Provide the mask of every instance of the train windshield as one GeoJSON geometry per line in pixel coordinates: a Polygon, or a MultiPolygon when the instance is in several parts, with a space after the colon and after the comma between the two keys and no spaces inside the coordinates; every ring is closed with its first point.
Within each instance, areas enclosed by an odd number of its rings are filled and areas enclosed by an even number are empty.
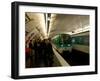
{"type": "Polygon", "coordinates": [[[56,35],[53,39],[53,44],[60,48],[64,48],[72,46],[71,36],[67,34],[58,34],[60,35],[56,35]]]}

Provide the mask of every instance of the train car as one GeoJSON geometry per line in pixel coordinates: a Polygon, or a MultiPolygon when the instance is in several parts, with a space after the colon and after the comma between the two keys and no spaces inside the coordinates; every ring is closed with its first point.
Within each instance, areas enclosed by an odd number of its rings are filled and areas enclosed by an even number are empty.
{"type": "Polygon", "coordinates": [[[67,51],[71,52],[73,50],[71,49],[83,52],[89,54],[89,31],[85,31],[87,32],[83,32],[72,35],[64,34],[60,34],[56,36],[53,38],[53,42],[56,46],[56,47],[61,54],[63,51],[67,51]]]}
{"type": "Polygon", "coordinates": [[[71,36],[72,40],[72,45],[74,50],[81,51],[81,52],[89,54],[89,31],[85,31],[87,32],[80,32],[82,33],[75,34],[71,36]]]}
{"type": "Polygon", "coordinates": [[[68,34],[58,34],[60,35],[56,35],[53,39],[53,44],[55,45],[58,52],[63,53],[63,51],[66,51],[71,52],[72,50],[72,45],[71,36],[68,34]]]}

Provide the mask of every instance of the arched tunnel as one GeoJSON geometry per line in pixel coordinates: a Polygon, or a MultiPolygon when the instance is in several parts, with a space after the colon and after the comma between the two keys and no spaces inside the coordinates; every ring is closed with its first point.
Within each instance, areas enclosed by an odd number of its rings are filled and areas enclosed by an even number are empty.
{"type": "Polygon", "coordinates": [[[90,33],[89,35],[90,26],[89,21],[90,23],[89,15],[68,14],[64,14],[46,13],[39,13],[29,12],[25,12],[25,67],[27,68],[44,67],[50,67],[67,66],[76,66],[85,65],[89,65],[89,41],[90,33]]]}

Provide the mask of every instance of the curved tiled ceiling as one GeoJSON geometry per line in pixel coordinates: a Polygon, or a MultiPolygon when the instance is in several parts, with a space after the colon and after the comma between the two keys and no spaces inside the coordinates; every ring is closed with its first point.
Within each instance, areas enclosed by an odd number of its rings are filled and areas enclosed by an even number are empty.
{"type": "Polygon", "coordinates": [[[25,27],[25,31],[28,32],[27,37],[26,35],[26,40],[27,40],[29,36],[33,33],[36,34],[32,37],[37,37],[35,36],[39,37],[43,37],[42,38],[46,36],[46,35],[45,31],[46,33],[45,26],[45,18],[43,13],[36,13],[30,12],[26,12],[25,17],[26,15],[26,18],[25,22],[26,20],[25,27]]]}
{"type": "Polygon", "coordinates": [[[50,25],[49,36],[51,37],[57,34],[62,33],[73,32],[75,30],[79,28],[83,28],[87,26],[89,26],[89,16],[87,15],[70,15],[66,14],[68,15],[64,14],[52,14],[51,17],[50,25]]]}
{"type": "Polygon", "coordinates": [[[26,39],[28,39],[28,38],[32,33],[31,39],[32,38],[33,38],[37,36],[43,38],[45,38],[47,35],[48,32],[48,36],[51,37],[52,37],[60,33],[64,33],[73,32],[77,29],[87,27],[85,26],[89,26],[89,15],[79,15],[63,14],[52,14],[48,13],[50,14],[42,13],[26,12],[25,17],[25,22],[26,20],[25,24],[25,28],[27,33],[26,39]],[[33,36],[32,32],[33,33],[35,34],[33,36]],[[46,31],[50,30],[49,31],[49,32],[46,31]]]}

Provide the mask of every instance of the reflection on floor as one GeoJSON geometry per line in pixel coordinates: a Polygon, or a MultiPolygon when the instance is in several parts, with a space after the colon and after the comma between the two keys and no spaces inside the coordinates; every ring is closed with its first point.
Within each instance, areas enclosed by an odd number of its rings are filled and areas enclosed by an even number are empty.
{"type": "Polygon", "coordinates": [[[63,52],[62,56],[71,66],[75,66],[80,65],[78,66],[83,65],[89,65],[89,54],[84,53],[73,49],[71,53],[70,53],[66,51],[63,52]]]}

